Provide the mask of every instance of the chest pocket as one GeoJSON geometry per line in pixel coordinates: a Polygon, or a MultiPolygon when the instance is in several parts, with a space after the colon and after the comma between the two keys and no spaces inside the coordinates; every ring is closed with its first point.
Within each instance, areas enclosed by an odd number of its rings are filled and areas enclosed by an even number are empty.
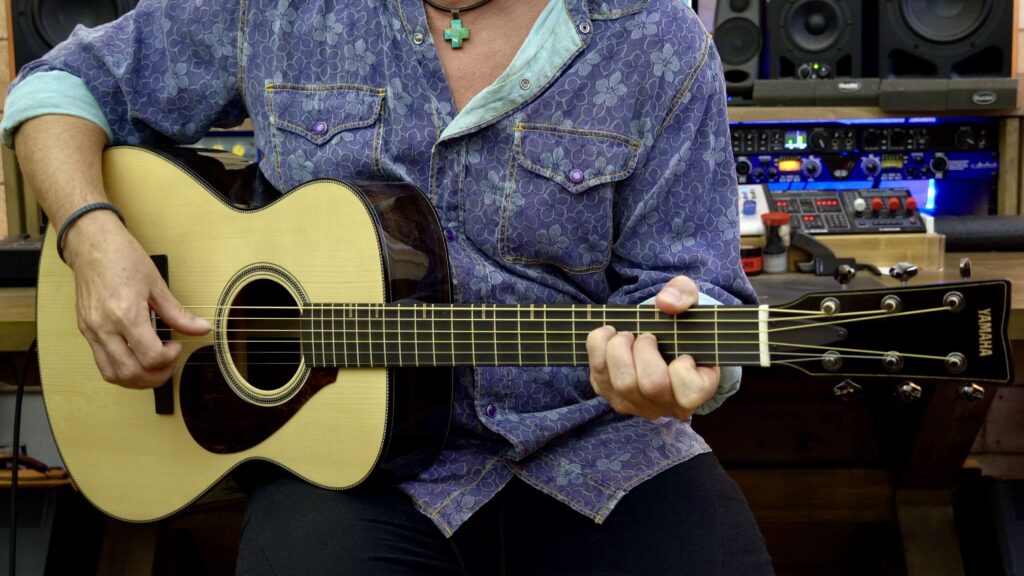
{"type": "Polygon", "coordinates": [[[302,84],[269,84],[266,89],[267,105],[273,130],[274,163],[280,182],[287,186],[292,187],[318,177],[369,179],[381,177],[380,155],[382,132],[380,118],[385,90],[357,84],[310,85],[302,84]]]}
{"type": "Polygon", "coordinates": [[[551,264],[571,273],[595,272],[606,267],[610,259],[613,229],[612,221],[615,184],[631,175],[636,165],[639,146],[638,141],[610,132],[564,128],[544,125],[519,123],[516,127],[514,156],[515,162],[501,215],[499,246],[502,257],[511,262],[551,264]]]}

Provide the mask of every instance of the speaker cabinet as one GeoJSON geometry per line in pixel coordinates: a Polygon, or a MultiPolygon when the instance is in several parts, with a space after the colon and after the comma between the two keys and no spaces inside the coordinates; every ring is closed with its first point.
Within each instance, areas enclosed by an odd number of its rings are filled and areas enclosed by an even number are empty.
{"type": "Polygon", "coordinates": [[[755,82],[758,77],[762,48],[761,15],[761,0],[718,0],[715,16],[714,37],[715,44],[722,62],[727,91],[731,96],[751,96],[755,82]]]}
{"type": "Polygon", "coordinates": [[[1014,1],[1008,0],[879,0],[881,17],[879,22],[880,52],[879,67],[884,78],[942,78],[1011,76],[1013,68],[1014,1]]]}
{"type": "Polygon", "coordinates": [[[16,73],[25,64],[40,57],[69,36],[76,25],[81,24],[87,27],[91,27],[113,20],[131,10],[139,0],[8,0],[9,36],[11,42],[11,72],[16,73]]]}
{"type": "Polygon", "coordinates": [[[768,48],[771,78],[821,79],[859,77],[863,76],[862,61],[862,0],[769,0],[767,7],[767,25],[770,39],[768,48]]]}

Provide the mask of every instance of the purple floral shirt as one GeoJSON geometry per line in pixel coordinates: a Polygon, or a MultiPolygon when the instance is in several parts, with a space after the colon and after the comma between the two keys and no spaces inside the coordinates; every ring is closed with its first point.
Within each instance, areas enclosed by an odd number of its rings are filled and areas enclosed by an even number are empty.
{"type": "MultiPolygon", "coordinates": [[[[142,0],[137,9],[113,24],[75,32],[70,40],[22,72],[63,71],[82,79],[102,109],[115,143],[194,142],[214,126],[231,126],[251,117],[266,176],[283,191],[315,177],[395,179],[411,182],[429,195],[446,230],[457,301],[502,303],[640,303],[654,296],[665,282],[679,273],[693,277],[703,293],[725,303],[756,301],[739,264],[736,189],[720,63],[701,22],[678,0],[552,0],[504,76],[457,114],[436,50],[428,29],[422,0],[142,0]]],[[[445,534],[450,534],[515,475],[600,523],[632,486],[709,448],[686,422],[666,418],[652,421],[617,414],[591,391],[586,368],[499,368],[458,370],[451,439],[435,464],[400,486],[445,534]]]]}

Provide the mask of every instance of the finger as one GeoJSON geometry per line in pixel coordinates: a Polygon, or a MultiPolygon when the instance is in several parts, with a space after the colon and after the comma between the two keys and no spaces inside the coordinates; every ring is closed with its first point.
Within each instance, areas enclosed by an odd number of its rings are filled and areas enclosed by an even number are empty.
{"type": "Polygon", "coordinates": [[[688,418],[695,410],[713,397],[717,390],[720,379],[720,369],[716,366],[697,366],[692,356],[684,355],[674,360],[669,366],[669,371],[673,394],[678,408],[676,416],[680,418],[688,418]]]}
{"type": "Polygon", "coordinates": [[[602,395],[602,390],[607,389],[610,385],[607,366],[606,351],[607,343],[616,333],[613,326],[605,326],[591,331],[588,335],[586,345],[590,370],[590,383],[596,394],[602,395]]]}
{"type": "Polygon", "coordinates": [[[126,341],[118,334],[113,332],[99,335],[101,344],[106,353],[111,365],[114,378],[107,380],[116,384],[131,388],[150,388],[163,384],[173,371],[173,364],[168,368],[157,370],[147,370],[139,362],[135,355],[129,348],[126,341]]]}
{"type": "Polygon", "coordinates": [[[606,350],[606,355],[609,375],[610,387],[606,392],[605,396],[617,411],[636,414],[638,409],[642,409],[643,400],[637,389],[637,379],[632,350],[635,338],[630,332],[618,332],[608,343],[606,350]]]}
{"type": "Polygon", "coordinates": [[[145,314],[136,314],[122,326],[122,333],[129,347],[136,357],[141,366],[148,370],[159,370],[176,361],[180,346],[176,343],[164,343],[157,335],[153,326],[149,320],[148,309],[145,309],[145,314]]]}
{"type": "Polygon", "coordinates": [[[655,303],[659,310],[667,314],[674,315],[679,314],[697,303],[699,296],[699,291],[693,280],[685,276],[676,276],[667,283],[656,296],[655,303]]]}
{"type": "Polygon", "coordinates": [[[116,375],[114,371],[113,366],[108,356],[101,343],[91,337],[85,338],[92,350],[97,367],[102,377],[108,382],[114,382],[116,375]]]}
{"type": "Polygon", "coordinates": [[[206,333],[213,327],[208,320],[196,316],[186,309],[173,295],[162,280],[152,290],[149,305],[169,327],[184,334],[195,335],[201,335],[206,333]]]}
{"type": "Polygon", "coordinates": [[[673,412],[675,405],[675,401],[668,370],[668,366],[658,349],[656,337],[650,334],[641,334],[633,346],[634,364],[636,368],[638,391],[642,398],[659,407],[660,415],[673,412]]]}

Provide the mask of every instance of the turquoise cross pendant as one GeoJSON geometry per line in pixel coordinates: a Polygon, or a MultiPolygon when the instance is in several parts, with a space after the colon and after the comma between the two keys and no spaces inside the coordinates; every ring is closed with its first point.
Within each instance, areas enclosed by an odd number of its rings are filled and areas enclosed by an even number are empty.
{"type": "Polygon", "coordinates": [[[453,16],[451,23],[451,27],[444,30],[444,39],[450,42],[453,49],[461,48],[463,41],[468,40],[470,36],[470,29],[462,27],[461,19],[453,16]]]}

